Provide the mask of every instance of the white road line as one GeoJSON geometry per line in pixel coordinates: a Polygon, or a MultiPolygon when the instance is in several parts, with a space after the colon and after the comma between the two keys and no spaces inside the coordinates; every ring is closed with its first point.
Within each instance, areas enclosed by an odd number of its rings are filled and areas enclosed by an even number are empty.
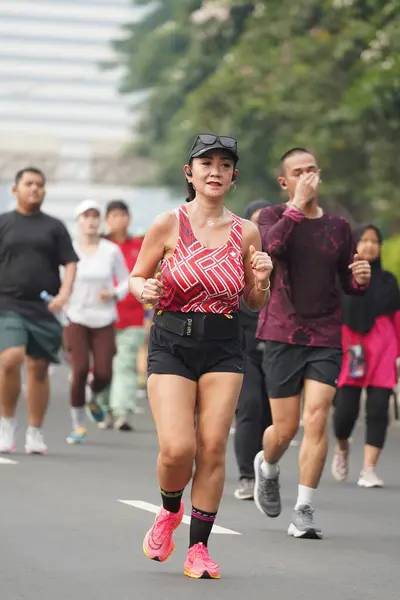
{"type": "MultiPolygon", "coordinates": [[[[161,507],[144,501],[134,500],[118,500],[118,502],[149,512],[156,514],[159,512],[160,508],[161,507]]],[[[243,535],[240,533],[217,525],[213,525],[212,534],[235,535],[243,535]]],[[[189,525],[190,523],[190,517],[184,514],[182,522],[189,525]]]]}
{"type": "Polygon", "coordinates": [[[9,465],[14,464],[12,465],[18,464],[18,462],[13,460],[1,457],[0,458],[0,465],[4,464],[5,465],[9,465]]]}

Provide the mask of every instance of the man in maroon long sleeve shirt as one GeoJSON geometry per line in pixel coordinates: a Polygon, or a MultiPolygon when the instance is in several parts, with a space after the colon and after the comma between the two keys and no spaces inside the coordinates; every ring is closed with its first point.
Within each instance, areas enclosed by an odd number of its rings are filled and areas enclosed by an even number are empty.
{"type": "Polygon", "coordinates": [[[344,219],[325,213],[318,203],[318,188],[320,181],[320,172],[315,157],[305,149],[295,147],[281,158],[281,174],[278,181],[289,197],[288,203],[265,208],[260,214],[259,225],[264,249],[273,258],[274,268],[270,303],[261,311],[257,337],[265,341],[264,366],[274,424],[264,434],[264,449],[255,457],[255,502],[260,511],[271,517],[277,517],[281,511],[278,462],[297,433],[300,415],[301,394],[304,393],[304,435],[299,457],[300,481],[298,496],[288,533],[294,537],[319,539],[323,534],[314,521],[313,496],[324,468],[328,445],[327,423],[341,365],[341,316],[338,282],[346,294],[362,293],[370,280],[370,265],[354,254],[355,247],[349,223],[344,219]]]}

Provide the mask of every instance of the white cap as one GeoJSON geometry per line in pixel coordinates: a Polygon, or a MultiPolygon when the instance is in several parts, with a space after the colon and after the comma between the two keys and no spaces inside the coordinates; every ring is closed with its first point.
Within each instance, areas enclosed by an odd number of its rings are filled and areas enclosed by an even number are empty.
{"type": "Polygon", "coordinates": [[[96,210],[101,216],[101,208],[99,204],[94,200],[88,199],[83,201],[76,207],[75,212],[75,217],[76,219],[83,214],[89,210],[96,210]]]}

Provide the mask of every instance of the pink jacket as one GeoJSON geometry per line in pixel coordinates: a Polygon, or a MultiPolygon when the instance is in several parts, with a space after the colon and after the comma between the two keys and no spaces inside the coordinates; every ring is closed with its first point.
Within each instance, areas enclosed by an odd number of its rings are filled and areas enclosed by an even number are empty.
{"type": "Polygon", "coordinates": [[[338,381],[338,388],[345,386],[364,387],[372,386],[382,388],[393,389],[397,383],[396,360],[400,355],[400,311],[397,311],[392,317],[384,315],[377,318],[373,327],[365,336],[353,331],[346,326],[342,324],[342,346],[344,354],[341,371],[338,381]],[[366,376],[361,379],[355,379],[349,376],[349,356],[348,351],[349,347],[360,343],[363,347],[366,363],[366,376]]]}

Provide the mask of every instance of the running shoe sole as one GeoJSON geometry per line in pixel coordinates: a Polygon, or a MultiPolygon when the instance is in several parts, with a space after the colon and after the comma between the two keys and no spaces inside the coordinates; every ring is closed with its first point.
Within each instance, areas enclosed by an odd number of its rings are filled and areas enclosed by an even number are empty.
{"type": "Polygon", "coordinates": [[[28,455],[39,455],[43,456],[47,454],[48,452],[48,450],[47,449],[42,451],[36,451],[29,448],[25,447],[25,453],[28,455]]]}
{"type": "Polygon", "coordinates": [[[13,445],[13,446],[7,449],[4,449],[0,450],[0,454],[12,454],[16,452],[16,445],[13,445]]]}
{"type": "Polygon", "coordinates": [[[369,482],[363,479],[359,479],[357,483],[358,487],[366,488],[371,489],[375,488],[380,489],[384,487],[383,484],[377,484],[379,483],[372,484],[369,482]]]}
{"type": "Polygon", "coordinates": [[[206,571],[205,571],[200,575],[192,573],[190,570],[185,569],[184,571],[184,575],[190,578],[197,579],[220,579],[220,575],[211,575],[206,571]]]}
{"type": "Polygon", "coordinates": [[[171,556],[175,549],[175,545],[174,542],[170,551],[166,556],[162,558],[158,557],[150,557],[147,552],[145,547],[144,540],[142,545],[144,554],[147,558],[156,562],[164,562],[171,556]]]}
{"type": "Polygon", "coordinates": [[[299,530],[292,522],[288,529],[288,535],[293,537],[297,539],[306,539],[319,540],[323,538],[323,533],[312,528],[308,529],[305,531],[299,530]]]}
{"type": "Polygon", "coordinates": [[[237,490],[235,490],[234,495],[234,497],[238,500],[246,501],[250,501],[254,500],[254,495],[249,494],[245,494],[243,495],[237,490]]]}

